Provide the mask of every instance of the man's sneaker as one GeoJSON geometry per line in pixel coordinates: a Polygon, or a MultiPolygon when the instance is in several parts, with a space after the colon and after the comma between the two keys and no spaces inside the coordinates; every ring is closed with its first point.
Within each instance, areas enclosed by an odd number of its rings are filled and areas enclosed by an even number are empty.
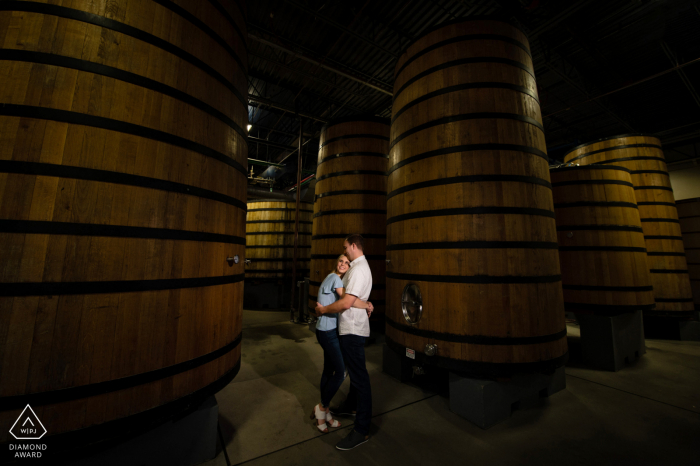
{"type": "Polygon", "coordinates": [[[340,450],[350,450],[360,445],[369,441],[369,438],[353,429],[348,436],[347,436],[336,445],[336,448],[340,450]]]}
{"type": "Polygon", "coordinates": [[[339,416],[355,416],[356,412],[354,408],[349,408],[344,405],[339,406],[334,408],[332,406],[330,409],[331,414],[339,416]]]}

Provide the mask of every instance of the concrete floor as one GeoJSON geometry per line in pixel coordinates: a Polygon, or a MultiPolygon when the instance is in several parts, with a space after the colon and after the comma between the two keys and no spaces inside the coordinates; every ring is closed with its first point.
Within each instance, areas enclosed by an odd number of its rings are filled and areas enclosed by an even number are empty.
{"type": "MultiPolygon", "coordinates": [[[[308,414],[319,400],[318,389],[323,356],[314,334],[306,327],[289,323],[289,313],[245,311],[242,369],[233,382],[217,394],[224,447],[206,466],[250,465],[347,464],[538,465],[556,464],[601,466],[609,464],[680,465],[700,464],[700,343],[647,340],[647,354],[635,363],[616,373],[589,370],[578,363],[578,327],[569,324],[571,360],[566,369],[567,389],[552,396],[523,404],[509,420],[487,430],[482,430],[451,412],[444,386],[433,384],[403,384],[381,372],[382,339],[365,350],[373,389],[373,430],[370,442],[350,452],[337,451],[334,446],[352,427],[352,419],[341,419],[345,425],[326,434],[318,432],[308,414]]],[[[335,400],[343,399],[349,385],[346,380],[335,400]]]]}

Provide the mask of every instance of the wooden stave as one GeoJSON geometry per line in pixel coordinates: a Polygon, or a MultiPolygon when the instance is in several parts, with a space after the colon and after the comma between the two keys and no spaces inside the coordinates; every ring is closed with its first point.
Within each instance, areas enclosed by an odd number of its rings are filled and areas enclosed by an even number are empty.
{"type": "Polygon", "coordinates": [[[695,310],[700,309],[700,203],[698,198],[676,201],[687,261],[695,310]]]}
{"type": "MultiPolygon", "coordinates": [[[[232,137],[237,144],[245,145],[245,134],[242,130],[247,123],[247,114],[241,110],[243,95],[247,92],[246,71],[235,65],[233,69],[223,68],[213,69],[220,64],[225,64],[231,62],[230,56],[219,47],[214,40],[200,32],[206,37],[208,53],[218,50],[218,55],[209,58],[202,66],[208,66],[220,76],[227,75],[233,76],[236,81],[230,83],[230,91],[205,70],[154,43],[134,37],[121,30],[139,23],[130,12],[130,16],[122,21],[115,21],[117,30],[105,29],[105,33],[125,46],[149,55],[154,61],[169,62],[184,75],[189,75],[189,79],[204,82],[203,89],[195,89],[193,96],[200,101],[216,109],[234,120],[240,131],[232,137]]],[[[133,61],[128,64],[120,63],[118,55],[108,50],[98,54],[97,46],[87,47],[76,50],[64,46],[60,54],[54,55],[55,60],[63,59],[59,66],[70,66],[64,62],[68,59],[81,62],[87,65],[104,65],[119,71],[132,72],[154,81],[160,85],[169,86],[182,92],[189,92],[185,84],[178,84],[179,81],[187,81],[186,77],[159,73],[138,61],[133,61]]],[[[55,22],[59,27],[85,28],[89,31],[96,30],[100,26],[76,19],[57,16],[56,12],[48,11],[44,13],[23,13],[23,15],[48,27],[55,22]]],[[[53,51],[49,42],[38,43],[30,38],[26,38],[26,43],[24,47],[27,51],[52,54],[53,51]]],[[[184,27],[191,28],[195,26],[164,7],[153,2],[151,8],[163,15],[170,15],[184,27]]],[[[96,79],[111,81],[120,86],[138,91],[139,86],[134,87],[108,72],[107,74],[95,74],[96,79]]],[[[86,71],[77,71],[80,79],[89,79],[94,73],[86,71]]],[[[159,31],[154,31],[153,40],[167,40],[168,36],[158,37],[159,31]]],[[[15,66],[31,66],[33,62],[16,62],[15,66]]],[[[80,12],[71,8],[55,7],[70,13],[80,12]]],[[[81,108],[80,101],[68,109],[75,111],[81,108]]],[[[99,114],[99,108],[91,108],[89,113],[94,116],[99,114]]],[[[248,58],[242,52],[239,59],[243,64],[248,58]]],[[[192,46],[195,41],[184,41],[183,47],[192,46]]],[[[245,166],[244,160],[238,157],[238,162],[245,166]]],[[[187,54],[195,50],[184,50],[176,47],[187,54]]],[[[52,5],[39,6],[40,11],[52,5]]],[[[182,105],[176,99],[171,105],[182,105]]],[[[122,101],[114,105],[125,105],[122,101]]],[[[218,119],[211,122],[218,125],[218,119]]],[[[48,105],[37,102],[43,107],[48,105]]],[[[12,12],[0,12],[7,15],[12,12]]],[[[149,95],[151,91],[143,91],[149,95]]],[[[8,104],[10,100],[2,100],[8,104]]],[[[163,97],[167,101],[171,98],[163,97]]]]}
{"type": "MultiPolygon", "coordinates": [[[[246,219],[246,258],[252,261],[246,268],[245,276],[246,280],[261,281],[275,281],[291,277],[293,257],[296,203],[283,201],[257,201],[248,203],[248,209],[246,219]],[[262,221],[274,223],[250,223],[262,221]],[[276,257],[284,260],[275,261],[276,257]],[[269,248],[259,246],[274,246],[269,248]]],[[[299,240],[297,274],[307,274],[309,267],[310,244],[312,205],[306,202],[300,202],[299,240]]]]}
{"type": "Polygon", "coordinates": [[[354,232],[362,234],[366,239],[365,252],[373,277],[373,288],[369,300],[376,306],[371,321],[383,321],[385,296],[386,242],[386,178],[389,124],[388,120],[376,117],[356,116],[334,120],[323,127],[319,147],[312,244],[312,253],[308,307],[313,310],[316,303],[318,288],[329,272],[335,268],[336,258],[343,252],[342,241],[349,234],[354,232]],[[338,154],[367,154],[363,155],[352,155],[337,157],[338,154]],[[314,238],[329,235],[333,238],[314,238]],[[326,213],[340,211],[336,214],[326,213]]]}
{"type": "Polygon", "coordinates": [[[187,0],[178,0],[171,3],[161,1],[130,5],[128,9],[118,3],[109,6],[101,5],[91,5],[84,10],[37,5],[29,3],[24,6],[15,7],[15,11],[21,11],[28,14],[42,14],[92,24],[97,24],[117,32],[124,30],[128,32],[129,27],[139,29],[136,33],[143,37],[143,31],[161,40],[174,39],[173,44],[206,62],[222,74],[231,76],[241,71],[247,72],[247,33],[245,21],[230,1],[216,2],[200,5],[193,9],[187,0]],[[156,16],[171,17],[175,27],[180,29],[181,34],[173,36],[168,29],[146,29],[153,25],[145,23],[144,18],[151,18],[156,16]],[[193,36],[206,43],[202,44],[207,50],[203,55],[192,40],[193,36]]]}
{"type": "Polygon", "coordinates": [[[645,243],[634,191],[629,171],[619,167],[590,165],[551,170],[554,196],[565,310],[573,312],[582,312],[610,316],[641,310],[651,310],[655,306],[650,275],[648,271],[645,243]],[[565,231],[563,226],[597,225],[610,230],[586,231],[565,231]],[[615,226],[634,227],[639,231],[614,231],[615,226]],[[582,202],[599,204],[594,206],[566,205],[582,202]],[[608,287],[627,288],[603,291],[608,287]],[[596,266],[601,266],[601,274],[595,271],[596,266]],[[589,250],[575,250],[583,246],[589,250]],[[628,184],[603,184],[607,182],[628,184]],[[569,233],[574,235],[568,238],[569,233]]]}
{"type": "Polygon", "coordinates": [[[648,262],[652,277],[657,303],[655,310],[646,311],[644,315],[684,319],[690,316],[693,310],[691,286],[688,272],[672,273],[667,271],[684,271],[688,270],[677,211],[664,157],[660,142],[657,138],[640,134],[631,134],[612,137],[579,146],[567,153],[563,158],[566,163],[590,164],[595,163],[612,164],[630,169],[645,236],[646,245],[648,252],[648,262]],[[641,171],[651,171],[654,173],[638,173],[641,171]],[[665,253],[674,254],[669,256],[659,255],[665,253]],[[660,206],[649,203],[664,203],[660,206]],[[590,155],[584,155],[594,151],[598,152],[590,155]],[[660,218],[666,221],[653,221],[660,218]]]}
{"type": "MultiPolygon", "coordinates": [[[[395,90],[402,87],[406,78],[404,74],[418,74],[410,68],[421,68],[421,61],[427,61],[427,53],[418,58],[418,53],[443,41],[462,34],[464,22],[458,21],[443,27],[438,27],[428,31],[415,40],[404,52],[399,58],[395,67],[395,90]],[[410,60],[414,63],[404,68],[405,63],[410,60]]],[[[500,40],[494,41],[499,45],[506,47],[507,43],[501,39],[511,39],[525,46],[520,49],[529,57],[523,60],[525,65],[532,69],[532,62],[526,49],[529,49],[527,37],[520,31],[503,21],[497,20],[480,20],[469,22],[470,34],[493,34],[503,36],[500,40]]],[[[475,49],[477,54],[479,46],[490,41],[471,41],[463,43],[470,45],[478,43],[476,47],[461,47],[468,50],[475,49]]],[[[395,91],[394,101],[396,105],[394,111],[402,107],[401,102],[397,100],[397,96],[395,91]]]]}
{"type": "MultiPolygon", "coordinates": [[[[516,227],[529,222],[531,215],[507,214],[499,214],[479,216],[484,213],[462,212],[451,212],[452,217],[428,217],[420,218],[420,212],[438,207],[429,204],[411,209],[394,207],[396,199],[409,198],[414,204],[422,199],[441,194],[447,198],[459,194],[459,183],[472,183],[491,187],[506,183],[527,185],[524,191],[537,193],[537,204],[538,214],[553,215],[548,166],[543,135],[521,126],[515,118],[504,122],[498,121],[499,128],[504,127],[520,134],[520,139],[502,141],[511,145],[485,146],[493,142],[487,139],[461,140],[457,135],[472,132],[478,134],[479,122],[469,116],[447,133],[453,145],[446,144],[443,151],[410,152],[410,147],[420,147],[419,137],[408,136],[393,146],[390,152],[390,165],[388,183],[389,198],[387,212],[389,225],[387,230],[388,244],[387,257],[391,259],[389,270],[396,267],[405,257],[405,251],[393,251],[391,247],[405,243],[402,247],[424,249],[424,245],[417,244],[428,240],[433,247],[447,248],[455,242],[469,240],[469,247],[485,247],[471,245],[475,241],[493,240],[498,238],[479,238],[478,233],[471,239],[451,229],[450,225],[458,225],[470,222],[476,218],[492,224],[495,217],[505,217],[521,236],[520,240],[537,243],[536,247],[549,248],[548,265],[552,271],[558,271],[558,259],[556,255],[556,235],[552,217],[533,217],[533,230],[545,232],[541,236],[531,235],[531,231],[516,227]],[[501,178],[496,180],[477,175],[477,179],[453,161],[464,159],[475,165],[481,156],[487,155],[506,167],[513,151],[519,152],[528,163],[527,173],[512,168],[501,173],[490,171],[501,178]],[[445,166],[450,166],[450,174],[442,173],[443,177],[455,175],[450,182],[455,184],[438,186],[422,187],[433,181],[422,175],[433,165],[438,164],[444,160],[445,166]],[[410,242],[410,236],[405,233],[419,227],[427,220],[441,223],[423,237],[410,242]],[[409,149],[408,154],[398,154],[403,145],[409,149]],[[401,182],[410,178],[411,186],[407,187],[401,182]],[[463,145],[467,142],[476,143],[476,145],[463,145]],[[445,235],[433,234],[438,230],[445,235]],[[406,192],[400,192],[407,188],[411,189],[406,192]],[[393,222],[398,217],[399,221],[393,222]]],[[[557,334],[555,341],[530,346],[541,352],[542,359],[529,361],[515,354],[500,356],[506,360],[495,361],[479,356],[477,362],[468,360],[456,354],[446,357],[425,357],[422,353],[423,344],[427,342],[435,343],[451,352],[450,343],[439,339],[423,339],[409,335],[405,329],[425,328],[424,319],[416,325],[408,327],[404,324],[400,325],[400,330],[395,329],[400,313],[395,303],[389,300],[387,304],[387,343],[399,352],[406,347],[414,348],[417,357],[441,366],[456,370],[463,370],[474,373],[492,374],[525,371],[549,370],[562,364],[566,357],[566,345],[564,333],[563,306],[561,287],[558,283],[545,283],[537,285],[540,294],[551,295],[551,300],[556,304],[547,308],[556,308],[558,312],[554,312],[552,322],[559,321],[552,326],[557,330],[544,333],[557,334]],[[517,362],[513,365],[506,363],[507,358],[516,358],[517,362]]],[[[434,84],[428,83],[431,75],[416,80],[405,90],[400,89],[412,77],[401,76],[415,68],[414,73],[432,69],[429,63],[419,70],[420,60],[415,60],[416,65],[410,65],[402,69],[395,84],[394,116],[392,124],[392,143],[399,136],[405,133],[415,120],[410,120],[406,127],[397,126],[397,122],[409,115],[412,109],[421,109],[420,105],[411,105],[409,97],[404,97],[412,92],[411,87],[427,89],[432,92],[434,84]],[[396,113],[405,107],[409,108],[396,118],[396,113]],[[401,90],[400,94],[396,97],[396,89],[401,90]]],[[[503,73],[508,67],[498,64],[481,64],[474,67],[480,67],[480,72],[475,71],[465,79],[454,72],[455,76],[449,76],[449,82],[465,83],[487,81],[479,92],[491,92],[486,89],[496,89],[493,93],[507,92],[510,97],[515,96],[527,101],[527,105],[523,107],[532,110],[534,106],[539,107],[536,97],[522,90],[513,93],[513,89],[501,90],[495,77],[503,73]],[[470,76],[477,77],[470,80],[470,76]]],[[[426,292],[431,286],[442,291],[434,294],[442,296],[446,293],[467,290],[461,295],[462,301],[471,302],[469,296],[478,297],[478,289],[516,289],[523,285],[513,284],[499,284],[465,285],[447,284],[431,285],[428,281],[410,280],[420,285],[423,291],[424,307],[433,306],[430,302],[426,305],[426,292]]],[[[440,29],[436,28],[426,35],[427,39],[419,38],[408,50],[409,56],[425,46],[445,39],[444,32],[458,27],[459,21],[455,21],[456,26],[440,29]]],[[[402,287],[409,281],[391,278],[391,275],[400,276],[387,271],[387,296],[400,296],[402,287]]],[[[537,89],[533,78],[522,76],[503,78],[503,82],[509,85],[515,83],[525,84],[522,88],[537,89]]],[[[419,134],[424,140],[439,140],[441,131],[447,131],[438,126],[436,130],[430,127],[419,134]]],[[[528,55],[516,52],[516,58],[522,59],[524,68],[532,65],[528,55]]],[[[482,23],[474,22],[469,23],[470,27],[479,24],[473,31],[484,32],[479,27],[493,25],[492,21],[482,23]]],[[[541,120],[538,108],[529,117],[538,124],[541,120]]],[[[519,207],[514,194],[504,206],[519,207]]],[[[490,249],[491,254],[506,254],[507,249],[490,249]]],[[[439,84],[441,78],[447,81],[444,71],[435,77],[435,82],[439,84]]],[[[398,60],[397,71],[401,68],[406,60],[406,54],[398,60]]],[[[431,254],[437,254],[444,260],[449,259],[449,255],[431,251],[431,254]]],[[[485,110],[496,110],[500,112],[513,109],[497,108],[486,108],[485,110]]],[[[458,208],[464,206],[457,202],[447,207],[458,208]]],[[[470,349],[470,344],[464,343],[460,347],[470,349]]],[[[470,43],[483,45],[483,41],[473,41],[470,43]]],[[[489,170],[482,169],[480,173],[489,174],[489,170]]],[[[466,188],[476,192],[480,188],[466,188]]],[[[516,36],[526,41],[524,36],[516,36]]],[[[430,52],[423,57],[430,57],[430,52]]],[[[517,35],[520,31],[511,33],[517,35]]],[[[459,71],[459,66],[453,69],[459,71]]],[[[463,197],[468,198],[468,192],[463,197]]],[[[433,295],[433,300],[439,299],[433,295]]],[[[498,25],[501,29],[506,26],[498,25]]],[[[471,95],[469,89],[466,94],[471,95]]],[[[505,240],[513,238],[499,238],[505,240]]]]}
{"type": "MultiPolygon", "coordinates": [[[[25,116],[3,115],[2,132],[17,139],[6,139],[1,156],[4,206],[13,198],[30,209],[3,209],[4,236],[12,244],[21,243],[49,254],[45,271],[27,266],[38,256],[19,258],[20,285],[3,287],[2,307],[5,314],[22,309],[35,319],[36,328],[46,328],[52,318],[60,319],[65,330],[77,340],[84,340],[83,328],[70,327],[72,314],[86,322],[87,331],[101,322],[116,325],[115,314],[127,312],[120,300],[134,304],[155,304],[165,312],[160,321],[175,323],[175,327],[163,325],[151,339],[158,344],[168,334],[177,336],[177,320],[167,320],[177,302],[184,301],[180,323],[196,317],[189,309],[197,302],[213,302],[209,324],[221,326],[216,338],[180,346],[178,353],[134,360],[129,354],[111,374],[95,358],[94,373],[87,378],[68,369],[72,364],[85,368],[94,362],[81,351],[74,351],[72,357],[61,356],[62,350],[71,352],[70,340],[48,349],[45,344],[28,354],[27,395],[18,392],[10,365],[5,364],[1,418],[14,419],[24,407],[23,400],[28,398],[52,438],[69,438],[76,428],[85,436],[85,426],[111,437],[120,433],[105,427],[141,411],[143,423],[158,404],[162,420],[185,408],[179,400],[197,401],[223,387],[222,383],[234,377],[240,361],[239,344],[214,360],[168,376],[158,365],[172,367],[216,353],[217,349],[240,340],[240,314],[243,284],[237,267],[230,268],[222,258],[230,254],[244,254],[241,241],[228,239],[240,237],[244,209],[245,175],[233,166],[247,158],[244,142],[234,144],[224,157],[233,161],[230,165],[164,141],[148,139],[117,130],[25,116]],[[128,261],[145,248],[158,258],[152,266],[118,273],[112,265],[128,261]],[[80,140],[92,140],[105,145],[97,154],[104,154],[103,160],[80,160],[80,140]],[[199,277],[231,276],[231,283],[183,288],[181,282],[199,277]],[[194,237],[207,236],[209,230],[224,240],[202,239],[201,272],[190,256],[194,237]],[[165,206],[183,218],[154,217],[152,222],[129,216],[129,211],[164,211],[165,206]],[[85,211],[58,209],[79,195],[78,207],[88,207],[96,191],[105,196],[85,211]],[[189,177],[161,162],[166,155],[193,167],[189,177]],[[17,132],[21,120],[24,134],[39,134],[32,149],[12,152],[13,147],[23,147],[24,136],[17,132]],[[74,294],[79,283],[103,289],[99,294],[74,294]],[[129,144],[133,154],[119,161],[119,140],[129,144]],[[55,207],[40,208],[52,189],[57,191],[55,207]],[[64,370],[51,361],[36,362],[35,357],[63,357],[64,370]],[[37,371],[63,375],[50,382],[33,376],[37,371]],[[90,308],[106,308],[102,322],[89,314],[90,308]],[[89,235],[85,230],[104,231],[114,224],[118,233],[89,235]],[[152,235],[159,228],[175,237],[162,240],[152,235]],[[176,264],[163,268],[173,257],[173,250],[182,262],[178,272],[176,264]],[[84,267],[68,266],[67,258],[78,264],[91,257],[96,258],[84,267]],[[57,226],[67,234],[46,233],[52,221],[57,226]],[[200,223],[192,222],[198,209],[203,217],[200,223]],[[51,296],[36,296],[45,289],[52,289],[51,296]],[[121,206],[109,215],[109,203],[121,206]],[[122,388],[109,381],[118,376],[122,388]],[[141,205],[128,199],[142,197],[141,205]],[[123,291],[110,294],[109,287],[123,291]],[[81,416],[67,416],[76,410],[81,416]],[[163,168],[153,170],[157,161],[163,168]],[[133,163],[137,156],[144,163],[133,163]]],[[[54,94],[54,100],[27,95],[24,101],[12,100],[4,107],[28,105],[60,109],[70,90],[44,88],[44,96],[54,94]]],[[[72,73],[94,80],[96,75],[56,65],[33,64],[34,76],[52,69],[55,77],[72,73]]],[[[36,44],[28,38],[37,31],[25,27],[24,48],[30,52],[52,53],[50,40],[36,44]]],[[[7,286],[19,259],[4,260],[3,281],[7,286]]],[[[13,17],[18,24],[51,16],[38,13],[26,13],[13,17]]],[[[26,56],[11,65],[17,73],[27,72],[26,56]]],[[[140,332],[121,321],[121,333],[112,338],[140,332]]],[[[132,348],[153,355],[152,345],[142,342],[132,348]]],[[[211,137],[237,139],[227,130],[218,130],[211,137]]],[[[64,25],[74,20],[51,18],[54,24],[64,25]]],[[[228,117],[235,119],[244,114],[235,107],[228,117]]],[[[178,137],[192,136],[172,124],[178,137]]],[[[101,339],[90,342],[97,356],[101,339]]],[[[216,126],[221,119],[202,114],[216,126]]],[[[225,90],[219,99],[224,102],[231,92],[225,90]]],[[[97,62],[106,64],[111,57],[104,55],[97,62]]],[[[127,114],[116,120],[131,123],[127,114]]],[[[15,352],[3,345],[5,355],[15,352]]],[[[61,60],[70,49],[63,47],[61,60]]],[[[86,49],[84,58],[89,59],[91,50],[86,49]]],[[[9,54],[4,61],[14,62],[9,54]]],[[[119,362],[117,347],[114,361],[119,362]]]]}

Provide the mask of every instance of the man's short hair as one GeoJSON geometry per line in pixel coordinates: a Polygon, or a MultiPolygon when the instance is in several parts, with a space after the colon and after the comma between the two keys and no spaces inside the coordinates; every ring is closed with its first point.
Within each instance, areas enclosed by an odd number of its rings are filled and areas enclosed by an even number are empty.
{"type": "Polygon", "coordinates": [[[347,241],[349,245],[355,244],[358,250],[364,251],[364,238],[359,234],[352,234],[348,236],[347,236],[345,240],[346,241],[347,241]]]}

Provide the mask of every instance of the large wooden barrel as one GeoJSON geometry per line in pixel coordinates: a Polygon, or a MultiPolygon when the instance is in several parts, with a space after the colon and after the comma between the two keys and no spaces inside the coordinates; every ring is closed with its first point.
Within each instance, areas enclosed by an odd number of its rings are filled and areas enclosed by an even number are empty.
{"type": "MultiPolygon", "coordinates": [[[[246,222],[246,257],[250,262],[246,267],[245,275],[246,280],[257,279],[267,279],[274,280],[291,279],[294,254],[294,246],[296,207],[296,202],[274,201],[248,202],[246,222]]],[[[310,241],[312,220],[312,204],[301,201],[300,208],[298,258],[297,265],[298,279],[308,275],[309,269],[310,241]]]]}
{"type": "Polygon", "coordinates": [[[676,202],[687,262],[695,309],[696,311],[700,310],[700,198],[695,198],[676,202]]]}
{"type": "Polygon", "coordinates": [[[630,134],[608,138],[578,146],[565,155],[564,162],[585,165],[596,163],[621,166],[630,169],[646,243],[648,265],[651,273],[656,305],[655,309],[644,313],[648,316],[686,318],[692,314],[693,306],[692,295],[680,226],[672,189],[660,141],[653,137],[635,134],[630,134]]]}
{"type": "Polygon", "coordinates": [[[490,374],[552,370],[565,362],[567,351],[564,311],[549,167],[533,68],[527,37],[515,27],[502,21],[465,19],[438,26],[417,39],[399,59],[396,69],[388,180],[387,229],[387,344],[401,355],[411,348],[426,362],[476,374],[490,374]],[[428,345],[437,345],[437,355],[423,357],[428,345]]]}
{"type": "Polygon", "coordinates": [[[652,310],[655,305],[651,280],[648,268],[644,237],[629,169],[610,165],[589,165],[556,169],[551,171],[565,309],[569,311],[611,316],[637,311],[652,310]]]}
{"type": "Polygon", "coordinates": [[[8,430],[28,403],[49,432],[42,440],[61,437],[48,454],[68,446],[71,433],[83,443],[109,436],[132,432],[179,413],[225,386],[240,368],[247,149],[247,60],[244,4],[234,0],[158,2],[139,0],[115,0],[107,2],[62,2],[71,6],[32,2],[4,2],[0,15],[0,243],[0,442],[9,439],[8,430]]]}
{"type": "Polygon", "coordinates": [[[327,274],[335,268],[338,255],[342,254],[344,238],[353,233],[360,233],[366,240],[364,252],[372,272],[373,284],[370,300],[376,308],[371,320],[383,323],[385,299],[386,243],[386,176],[389,145],[389,119],[358,116],[335,120],[322,128],[320,139],[314,209],[313,232],[311,247],[311,271],[309,291],[309,306],[312,310],[315,305],[319,286],[327,274]]]}

